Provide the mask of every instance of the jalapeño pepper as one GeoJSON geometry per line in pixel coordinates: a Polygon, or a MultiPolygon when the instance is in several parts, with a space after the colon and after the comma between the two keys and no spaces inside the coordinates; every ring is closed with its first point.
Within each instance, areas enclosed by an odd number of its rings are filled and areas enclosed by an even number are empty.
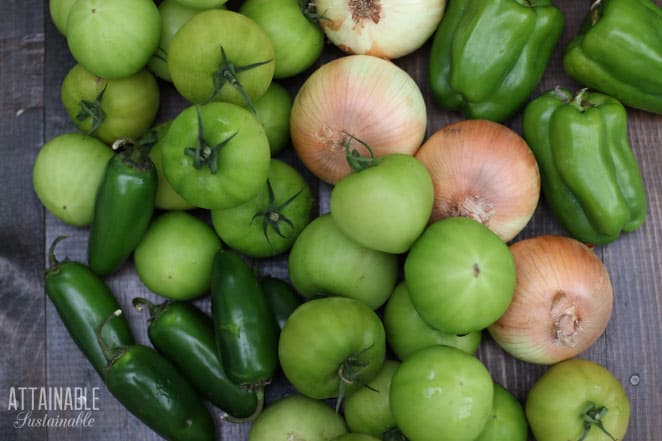
{"type": "Polygon", "coordinates": [[[450,0],[449,5],[434,36],[430,56],[428,77],[434,99],[442,108],[462,110],[467,117],[503,121],[512,116],[525,102],[540,80],[563,30],[564,22],[562,13],[548,0],[450,0]]]}
{"type": "Polygon", "coordinates": [[[218,352],[227,375],[236,383],[257,390],[258,399],[262,398],[263,386],[268,383],[278,367],[277,340],[277,326],[272,316],[267,300],[256,276],[239,255],[227,250],[219,250],[213,261],[211,284],[211,298],[212,314],[218,352]]]}
{"type": "Polygon", "coordinates": [[[199,392],[204,397],[233,417],[242,418],[250,417],[257,409],[256,393],[241,388],[230,380],[225,373],[217,354],[213,327],[211,319],[192,304],[180,301],[166,302],[156,305],[143,298],[135,298],[132,303],[139,309],[146,305],[150,315],[149,319],[148,336],[154,347],[174,364],[199,392]]]}
{"type": "Polygon", "coordinates": [[[88,263],[91,269],[100,275],[105,275],[117,270],[131,254],[148,228],[154,208],[157,182],[156,170],[148,155],[148,147],[140,143],[118,143],[113,147],[119,149],[108,163],[103,179],[96,195],[93,218],[90,228],[88,246],[88,263]]]}
{"type": "Polygon", "coordinates": [[[291,314],[302,302],[301,298],[297,295],[291,285],[282,279],[269,276],[267,276],[260,280],[260,284],[268,301],[273,317],[277,324],[279,329],[282,329],[285,323],[291,314]]]}
{"type": "MultiPolygon", "coordinates": [[[[213,441],[215,437],[215,427],[211,414],[198,397],[193,387],[169,361],[153,349],[142,345],[131,345],[119,347],[108,347],[99,335],[99,341],[107,358],[107,365],[104,370],[105,383],[112,395],[129,411],[162,437],[170,441],[213,441]]],[[[121,311],[117,310],[114,315],[109,316],[99,329],[100,331],[120,315],[121,311]]]]}
{"type": "Polygon", "coordinates": [[[583,242],[594,244],[603,244],[614,241],[621,233],[636,230],[645,220],[647,208],[646,194],[640,171],[628,140],[626,110],[619,101],[601,93],[581,90],[574,96],[566,89],[556,88],[533,100],[524,111],[523,127],[524,135],[535,155],[540,167],[543,194],[551,210],[570,234],[583,242]]]}
{"type": "MultiPolygon", "coordinates": [[[[107,365],[105,355],[97,337],[97,331],[106,318],[120,306],[107,285],[93,272],[86,266],[80,263],[66,260],[61,262],[56,261],[54,252],[56,245],[65,237],[61,236],[54,241],[49,252],[49,260],[50,266],[46,271],[44,279],[45,291],[55,306],[60,317],[71,337],[97,371],[103,377],[103,368],[107,365]]],[[[122,346],[134,344],[134,337],[131,331],[127,320],[122,317],[103,327],[102,339],[108,344],[114,346],[122,346]]]]}
{"type": "Polygon", "coordinates": [[[631,107],[662,114],[662,8],[649,0],[599,0],[594,2],[586,17],[581,32],[570,41],[564,52],[563,65],[568,74],[586,86],[611,96],[631,107]]]}

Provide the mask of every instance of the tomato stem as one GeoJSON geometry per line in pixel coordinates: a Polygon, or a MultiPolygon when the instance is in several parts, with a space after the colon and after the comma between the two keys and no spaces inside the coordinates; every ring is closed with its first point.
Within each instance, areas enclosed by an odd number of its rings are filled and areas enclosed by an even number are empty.
{"type": "Polygon", "coordinates": [[[195,169],[200,169],[207,166],[212,174],[216,174],[218,171],[219,153],[222,147],[227,144],[239,133],[236,131],[226,138],[214,146],[211,146],[206,140],[204,136],[204,129],[199,106],[196,106],[198,129],[197,144],[192,147],[186,147],[184,151],[185,153],[193,158],[193,165],[195,169]]]}
{"type": "Polygon", "coordinates": [[[337,372],[339,379],[339,386],[338,395],[336,403],[336,412],[339,412],[341,404],[345,395],[347,385],[357,384],[374,391],[377,391],[364,382],[360,377],[363,370],[365,368],[369,365],[369,361],[365,360],[361,360],[358,356],[370,349],[371,346],[362,350],[357,354],[349,355],[340,365],[337,372]]]}
{"type": "Polygon", "coordinates": [[[603,406],[597,407],[594,402],[589,402],[583,411],[579,416],[583,419],[584,431],[578,441],[582,441],[586,439],[592,427],[595,426],[602,430],[612,441],[617,441],[606,429],[602,423],[602,419],[609,409],[603,406]]]}
{"type": "Polygon", "coordinates": [[[349,165],[354,171],[360,171],[376,165],[378,161],[371,147],[365,142],[351,134],[344,132],[347,137],[343,143],[344,149],[345,147],[346,158],[349,165]],[[369,154],[368,157],[361,156],[357,149],[350,149],[350,147],[352,140],[356,141],[366,148],[369,154]]]}
{"type": "Polygon", "coordinates": [[[254,113],[256,113],[254,106],[248,94],[239,80],[238,75],[242,72],[264,65],[272,61],[272,59],[241,66],[237,66],[228,59],[223,46],[221,46],[221,63],[218,70],[212,74],[213,85],[214,89],[208,100],[209,103],[214,100],[226,83],[228,83],[238,91],[246,103],[248,108],[254,113]]]}
{"type": "Polygon", "coordinates": [[[269,230],[269,226],[278,235],[286,240],[287,236],[282,232],[281,223],[285,223],[290,229],[294,229],[294,223],[286,216],[281,212],[290,204],[302,193],[303,189],[300,190],[294,194],[281,204],[276,205],[275,196],[272,186],[269,179],[267,179],[268,199],[268,206],[263,210],[258,211],[253,217],[251,222],[259,217],[263,217],[262,228],[263,226],[263,233],[268,243],[270,243],[269,230]]]}
{"type": "Polygon", "coordinates": [[[407,441],[407,439],[403,433],[401,432],[399,428],[395,427],[388,430],[382,434],[382,440],[385,441],[407,441]]]}
{"type": "Polygon", "coordinates": [[[306,0],[299,0],[299,6],[302,13],[309,21],[315,24],[319,24],[320,20],[328,20],[330,19],[323,14],[320,15],[317,11],[316,6],[314,1],[306,0]]]}
{"type": "Polygon", "coordinates": [[[101,125],[105,119],[106,115],[102,107],[102,100],[108,84],[106,81],[103,88],[96,96],[94,101],[86,100],[81,100],[79,103],[80,109],[78,113],[75,117],[78,121],[82,122],[91,117],[92,123],[91,127],[87,134],[88,136],[93,134],[101,125]]]}

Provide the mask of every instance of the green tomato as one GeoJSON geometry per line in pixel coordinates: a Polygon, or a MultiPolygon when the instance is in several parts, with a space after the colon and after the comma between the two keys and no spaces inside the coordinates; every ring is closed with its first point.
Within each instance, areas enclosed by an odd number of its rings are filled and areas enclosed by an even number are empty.
{"type": "Polygon", "coordinates": [[[281,151],[288,145],[290,138],[290,116],[292,104],[292,98],[287,90],[278,83],[272,82],[264,95],[257,100],[254,104],[257,118],[264,128],[268,139],[272,156],[281,151]]]}
{"type": "Polygon", "coordinates": [[[560,362],[546,371],[530,389],[525,404],[525,412],[532,432],[537,441],[577,440],[596,441],[623,440],[628,429],[630,414],[630,403],[627,395],[618,379],[614,377],[608,369],[592,361],[576,358],[560,362]]]}
{"type": "Polygon", "coordinates": [[[342,400],[344,391],[349,391],[372,380],[380,370],[385,358],[385,342],[384,331],[381,321],[375,312],[362,302],[352,299],[340,297],[326,297],[307,301],[300,306],[290,315],[281,332],[279,342],[279,358],[282,370],[289,381],[299,392],[312,398],[321,399],[336,397],[342,400]]]}
{"type": "Polygon", "coordinates": [[[201,10],[207,9],[218,8],[224,6],[227,0],[175,0],[180,4],[186,7],[193,8],[201,10]]]}
{"type": "Polygon", "coordinates": [[[71,8],[76,0],[49,0],[49,13],[52,20],[57,29],[62,35],[66,35],[66,29],[68,20],[68,16],[71,8]]]}
{"type": "Polygon", "coordinates": [[[495,322],[505,311],[511,302],[515,286],[516,275],[513,257],[507,245],[494,233],[481,223],[467,218],[457,217],[439,220],[429,226],[413,246],[405,261],[404,273],[411,300],[418,313],[430,326],[448,333],[462,334],[483,329],[495,322]]]}
{"type": "Polygon", "coordinates": [[[367,248],[351,240],[339,230],[329,213],[315,219],[305,227],[290,250],[288,262],[289,275],[295,289],[303,296],[308,298],[321,294],[337,295],[361,300],[374,310],[385,302],[394,288],[398,272],[398,263],[396,255],[385,253],[367,248]]]}
{"type": "Polygon", "coordinates": [[[97,139],[78,133],[68,133],[56,137],[47,142],[39,151],[33,166],[33,186],[36,194],[43,205],[59,219],[68,224],[81,227],[90,225],[93,215],[96,192],[103,178],[107,164],[113,155],[112,149],[97,139]]]}
{"type": "Polygon", "coordinates": [[[271,257],[288,251],[300,233],[312,218],[312,194],[307,183],[297,170],[281,160],[272,158],[267,182],[257,196],[243,204],[233,208],[212,211],[212,223],[218,235],[228,246],[251,257],[271,257]]]}
{"type": "Polygon", "coordinates": [[[526,441],[528,434],[528,427],[526,417],[522,406],[516,398],[502,386],[494,382],[494,394],[491,413],[486,424],[481,433],[474,441],[526,441]]]}
{"type": "Polygon", "coordinates": [[[418,351],[403,361],[392,377],[390,395],[391,409],[398,427],[410,441],[473,441],[481,432],[489,417],[493,399],[493,382],[487,369],[477,358],[455,348],[444,346],[433,346],[418,351]]]}
{"type": "Polygon", "coordinates": [[[168,129],[173,121],[168,121],[153,128],[145,137],[152,137],[149,141],[144,141],[152,144],[149,155],[150,158],[154,164],[157,174],[157,190],[155,198],[155,207],[162,210],[189,210],[195,207],[179,195],[172,187],[165,177],[163,166],[163,157],[162,148],[168,129]]]}
{"type": "Polygon", "coordinates": [[[481,331],[473,331],[462,335],[451,334],[437,330],[426,323],[417,311],[411,301],[406,284],[402,282],[397,286],[385,305],[383,319],[388,345],[399,359],[403,360],[420,349],[436,345],[443,345],[455,347],[469,354],[475,354],[481,340],[481,331]]]}
{"type": "Polygon", "coordinates": [[[216,102],[203,105],[190,107],[181,112],[172,122],[162,147],[164,174],[174,190],[193,206],[212,210],[234,207],[244,203],[253,198],[263,189],[267,179],[270,162],[270,154],[268,141],[262,126],[251,112],[239,106],[229,103],[216,102]]]}
{"type": "Polygon", "coordinates": [[[211,9],[197,14],[181,27],[172,39],[168,53],[168,67],[174,86],[183,97],[194,103],[206,103],[210,101],[225,101],[251,108],[254,102],[266,92],[273,78],[274,66],[273,60],[274,56],[273,47],[269,38],[255,22],[249,18],[233,11],[211,9]]]}
{"type": "Polygon", "coordinates": [[[155,75],[164,80],[170,82],[171,78],[168,68],[168,54],[170,43],[177,32],[190,18],[202,11],[200,9],[183,4],[180,0],[164,0],[158,7],[161,19],[161,30],[158,48],[150,59],[147,66],[155,75]]]}
{"type": "Polygon", "coordinates": [[[209,290],[213,258],[215,254],[221,247],[220,240],[211,227],[199,218],[185,212],[173,211],[161,215],[154,220],[135,250],[134,261],[137,274],[146,287],[155,293],[164,297],[177,300],[186,300],[198,297],[209,290]]]}
{"type": "Polygon", "coordinates": [[[68,17],[66,32],[67,43],[73,57],[88,70],[94,74],[107,79],[116,79],[130,76],[143,69],[158,46],[161,24],[160,14],[157,7],[152,0],[77,0],[71,7],[68,17]]]}
{"type": "Polygon", "coordinates": [[[434,198],[433,184],[429,173],[423,164],[413,156],[404,154],[391,154],[379,159],[375,165],[353,173],[337,182],[331,193],[330,210],[334,220],[339,229],[353,240],[369,248],[391,253],[401,253],[406,252],[427,226],[432,210],[434,198]]]}
{"type": "Polygon", "coordinates": [[[292,441],[296,440],[315,441],[328,441],[347,432],[344,419],[324,402],[299,395],[291,395],[280,399],[266,407],[254,422],[248,433],[248,441],[292,441]]]}
{"type": "Polygon", "coordinates": [[[299,0],[246,0],[241,7],[240,12],[254,20],[266,33],[273,43],[275,55],[274,78],[287,78],[298,74],[310,67],[319,59],[324,46],[324,34],[312,15],[316,12],[308,10],[308,1],[303,3],[299,0]]]}
{"type": "Polygon", "coordinates": [[[78,63],[68,73],[64,79],[61,88],[61,99],[65,109],[71,120],[81,131],[89,135],[93,135],[109,145],[121,138],[138,139],[149,129],[159,109],[159,88],[156,80],[152,74],[144,69],[128,77],[114,80],[105,80],[90,72],[78,63]]]}
{"type": "Polygon", "coordinates": [[[371,436],[367,434],[357,433],[348,433],[335,438],[331,441],[379,441],[382,439],[371,436]]]}
{"type": "Polygon", "coordinates": [[[391,412],[389,399],[391,379],[400,362],[393,360],[386,360],[381,369],[373,379],[364,386],[348,395],[344,402],[344,416],[350,431],[369,435],[379,438],[386,432],[395,428],[395,421],[391,412]]]}

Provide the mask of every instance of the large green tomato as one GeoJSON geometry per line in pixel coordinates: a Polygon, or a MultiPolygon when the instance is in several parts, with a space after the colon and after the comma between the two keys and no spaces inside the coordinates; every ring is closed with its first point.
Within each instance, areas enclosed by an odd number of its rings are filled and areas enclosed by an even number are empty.
{"type": "Polygon", "coordinates": [[[239,106],[229,103],[216,102],[203,105],[190,107],[181,112],[172,122],[162,147],[164,173],[168,181],[176,192],[194,206],[211,210],[228,208],[240,205],[254,197],[263,189],[267,179],[270,162],[270,153],[268,141],[263,128],[251,112],[239,106]]]}
{"type": "Polygon", "coordinates": [[[180,94],[193,103],[206,103],[210,101],[225,101],[251,108],[253,102],[264,94],[272,80],[274,69],[274,52],[270,39],[253,20],[236,12],[226,10],[210,9],[196,15],[183,25],[171,40],[168,55],[168,67],[173,84],[180,94]]]}
{"type": "Polygon", "coordinates": [[[487,369],[477,358],[455,348],[444,346],[433,346],[414,353],[403,361],[394,374],[391,382],[390,403],[392,412],[398,427],[410,441],[473,441],[481,432],[489,417],[493,399],[493,382],[487,369]]]}
{"type": "Polygon", "coordinates": [[[159,88],[155,77],[148,71],[144,69],[129,77],[112,80],[106,80],[91,73],[78,63],[68,73],[64,79],[61,88],[61,99],[67,113],[74,124],[83,132],[89,135],[93,135],[109,145],[122,138],[138,139],[149,129],[159,109],[159,88]]]}
{"type": "Polygon", "coordinates": [[[47,142],[39,151],[33,166],[33,186],[36,194],[43,205],[59,219],[68,224],[81,227],[89,225],[92,220],[97,190],[103,178],[106,167],[113,154],[112,150],[98,139],[86,136],[80,133],[68,133],[56,137],[47,142]]]}
{"type": "Polygon", "coordinates": [[[185,212],[175,211],[162,214],[153,221],[133,254],[136,271],[141,281],[153,292],[167,298],[179,300],[187,300],[200,296],[208,291],[210,287],[212,264],[214,256],[221,247],[220,240],[211,227],[199,218],[185,212]]]}
{"type": "Polygon", "coordinates": [[[344,419],[324,402],[299,395],[290,395],[271,404],[261,413],[251,426],[248,435],[248,441],[329,441],[338,436],[347,433],[344,419]]]}
{"type": "Polygon", "coordinates": [[[351,432],[362,433],[381,438],[384,433],[395,428],[395,421],[391,412],[389,399],[391,379],[400,362],[393,360],[386,360],[381,369],[373,379],[364,386],[348,395],[344,402],[344,417],[351,432]]]}
{"type": "Polygon", "coordinates": [[[252,199],[238,206],[222,210],[212,210],[212,223],[217,233],[228,246],[251,257],[271,257],[288,251],[300,233],[312,218],[312,194],[306,181],[294,167],[278,159],[272,159],[267,182],[259,193],[252,199]]]}
{"type": "Polygon", "coordinates": [[[112,79],[127,77],[143,69],[158,46],[161,24],[158,8],[152,0],[77,0],[71,7],[67,21],[66,33],[67,43],[73,57],[89,71],[103,78],[112,79]]]}
{"type": "Polygon", "coordinates": [[[308,3],[300,0],[246,0],[241,7],[240,12],[254,20],[266,33],[273,43],[275,55],[274,78],[287,78],[298,74],[311,67],[320,56],[324,45],[324,33],[312,15],[316,12],[307,7],[308,3]]]}
{"type": "Polygon", "coordinates": [[[516,398],[502,386],[494,382],[494,394],[491,413],[489,418],[480,435],[473,441],[526,441],[528,434],[528,427],[526,417],[522,406],[516,398]]]}
{"type": "Polygon", "coordinates": [[[293,245],[289,255],[289,275],[295,289],[303,296],[308,298],[321,294],[338,295],[361,300],[374,309],[382,305],[393,291],[398,273],[398,263],[396,255],[385,253],[367,248],[351,240],[339,230],[329,213],[315,219],[304,228],[293,245]]]}
{"type": "Polygon", "coordinates": [[[312,398],[321,399],[337,397],[342,400],[343,391],[350,391],[372,380],[380,370],[385,358],[385,341],[384,330],[380,319],[374,311],[358,300],[340,297],[326,297],[307,301],[300,306],[290,315],[281,332],[279,343],[279,358],[282,370],[289,381],[299,392],[312,398]]]}
{"type": "Polygon", "coordinates": [[[77,0],[49,0],[49,12],[52,20],[57,29],[61,34],[66,35],[66,28],[68,20],[68,16],[71,8],[73,4],[77,0]]]}
{"type": "Polygon", "coordinates": [[[337,182],[331,193],[330,208],[333,217],[340,230],[352,239],[369,248],[391,253],[402,253],[408,250],[427,225],[431,214],[434,198],[434,191],[431,178],[425,166],[413,156],[404,154],[392,154],[381,158],[374,165],[351,174],[337,182]]]}
{"type": "Polygon", "coordinates": [[[537,441],[580,440],[593,441],[623,440],[628,428],[630,413],[630,403],[627,395],[618,379],[614,377],[608,369],[592,361],[576,358],[560,362],[546,371],[530,389],[525,404],[525,411],[531,430],[537,441]]]}
{"type": "Polygon", "coordinates": [[[505,311],[511,302],[515,286],[516,275],[513,257],[506,243],[484,225],[469,218],[458,217],[439,220],[429,226],[413,246],[405,261],[405,278],[412,303],[423,319],[433,327],[448,333],[462,334],[483,329],[495,322],[505,311]]]}
{"type": "Polygon", "coordinates": [[[436,329],[427,324],[421,317],[412,304],[406,284],[403,282],[398,285],[385,305],[383,319],[388,345],[399,359],[403,360],[411,354],[428,346],[441,345],[453,346],[470,354],[475,354],[481,340],[481,331],[475,331],[459,335],[447,333],[436,329]]]}

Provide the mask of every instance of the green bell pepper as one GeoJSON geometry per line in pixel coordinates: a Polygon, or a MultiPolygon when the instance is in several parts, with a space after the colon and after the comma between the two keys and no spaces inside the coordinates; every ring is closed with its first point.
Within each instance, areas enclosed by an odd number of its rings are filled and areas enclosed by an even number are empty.
{"type": "Polygon", "coordinates": [[[574,96],[568,91],[559,87],[540,96],[528,104],[524,111],[523,124],[523,134],[535,155],[540,169],[543,194],[552,212],[572,236],[581,241],[593,244],[604,244],[616,240],[622,232],[630,232],[641,226],[646,216],[647,208],[647,197],[640,171],[628,139],[626,110],[618,100],[603,94],[582,89],[574,96]]]}
{"type": "Polygon", "coordinates": [[[649,0],[598,0],[593,5],[583,24],[582,31],[570,41],[564,52],[563,65],[568,74],[586,86],[612,96],[628,106],[655,113],[662,114],[662,9],[649,0]]]}
{"type": "Polygon", "coordinates": [[[467,117],[497,121],[503,121],[511,117],[521,108],[541,79],[564,27],[564,16],[549,0],[450,0],[448,8],[435,34],[431,48],[428,77],[434,99],[441,107],[453,110],[461,110],[467,117]]]}

